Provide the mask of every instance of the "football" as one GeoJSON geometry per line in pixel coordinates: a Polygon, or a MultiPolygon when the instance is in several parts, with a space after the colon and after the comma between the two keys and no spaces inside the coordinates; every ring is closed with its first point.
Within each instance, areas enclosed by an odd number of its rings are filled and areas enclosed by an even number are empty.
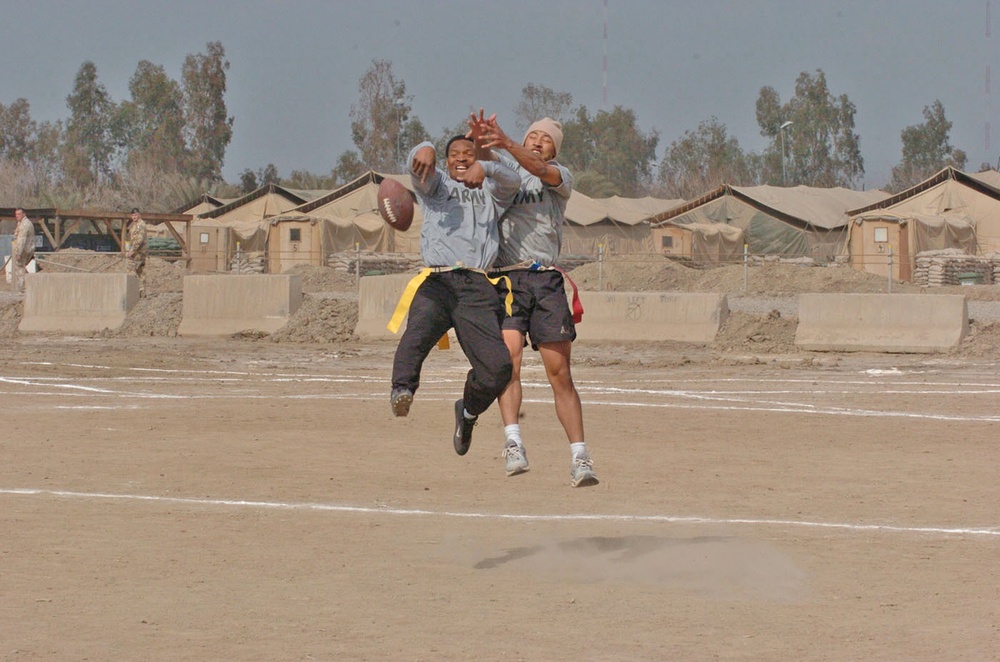
{"type": "Polygon", "coordinates": [[[414,214],[414,206],[413,199],[408,189],[402,184],[392,178],[384,178],[378,189],[378,212],[385,222],[398,231],[406,231],[411,225],[414,214]]]}

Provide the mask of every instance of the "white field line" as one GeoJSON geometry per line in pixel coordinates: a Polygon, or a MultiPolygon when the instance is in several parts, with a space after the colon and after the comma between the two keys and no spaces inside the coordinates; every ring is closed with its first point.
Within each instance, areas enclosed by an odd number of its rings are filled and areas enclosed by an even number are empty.
{"type": "Polygon", "coordinates": [[[35,496],[65,498],[85,501],[106,500],[162,503],[200,507],[243,508],[262,510],[314,511],[387,516],[405,516],[536,522],[540,521],[559,522],[586,521],[590,522],[696,524],[762,527],[828,529],[859,533],[881,532],[898,534],[978,536],[1000,538],[1000,527],[986,528],[975,528],[932,526],[909,527],[896,525],[826,522],[799,520],[755,518],[717,518],[694,516],[662,515],[588,514],[507,514],[502,513],[439,511],[420,509],[406,509],[303,502],[287,502],[171,497],[148,495],[77,492],[43,489],[0,489],[0,494],[15,496],[35,496]]]}
{"type": "MultiPolygon", "coordinates": [[[[0,494],[50,496],[91,500],[101,499],[175,503],[196,506],[231,507],[413,516],[526,521],[588,521],[714,524],[836,529],[854,532],[877,532],[1000,537],[1000,528],[908,527],[883,524],[862,524],[750,518],[730,519],[687,516],[597,515],[589,514],[537,515],[436,511],[312,503],[295,503],[168,497],[120,494],[82,493],[51,490],[0,488],[0,494]]],[[[753,398],[761,396],[823,396],[831,393],[853,394],[857,391],[760,390],[761,386],[806,383],[816,385],[816,379],[738,379],[712,380],[700,379],[666,379],[671,384],[717,383],[724,381],[731,384],[750,382],[757,386],[755,390],[700,391],[665,389],[640,388],[634,389],[596,386],[600,382],[587,382],[580,388],[592,396],[637,396],[685,399],[687,403],[666,403],[617,399],[613,401],[589,400],[587,406],[652,407],[659,408],[777,412],[837,415],[920,418],[951,421],[997,422],[1000,416],[965,416],[825,407],[793,402],[755,402],[753,398]]],[[[382,384],[386,378],[359,375],[328,377],[292,374],[154,369],[134,369],[138,372],[162,373],[170,377],[148,377],[139,379],[86,377],[77,381],[128,381],[134,385],[138,380],[144,384],[185,382],[194,385],[202,381],[217,386],[222,382],[253,382],[259,386],[271,382],[382,384]],[[181,374],[197,376],[180,378],[181,374]]],[[[20,392],[35,397],[40,395],[92,397],[186,399],[257,398],[275,399],[274,394],[251,393],[168,395],[83,386],[58,377],[14,378],[0,376],[0,383],[32,388],[57,389],[46,393],[31,390],[20,392]]],[[[994,394],[1000,391],[996,384],[949,382],[940,383],[862,380],[824,380],[824,386],[844,385],[877,388],[880,395],[891,393],[911,395],[949,395],[960,396],[994,394]],[[902,386],[913,386],[914,390],[904,390],[902,386]],[[891,390],[884,388],[891,383],[895,388],[891,390]]],[[[363,401],[374,397],[369,393],[280,395],[283,399],[329,399],[363,401]]],[[[461,380],[443,378],[424,380],[427,387],[444,386],[461,380]]],[[[548,383],[540,382],[524,386],[548,390],[548,383]]],[[[102,370],[107,368],[79,364],[72,367],[102,370]]],[[[524,402],[551,403],[549,399],[529,399],[524,402]]],[[[428,400],[443,399],[429,394],[428,400]]]]}
{"type": "MultiPolygon", "coordinates": [[[[577,389],[592,397],[585,402],[588,407],[605,406],[715,411],[745,411],[839,416],[901,418],[958,422],[1000,422],[1000,415],[961,415],[927,412],[872,410],[860,408],[820,406],[805,402],[762,399],[761,396],[797,396],[804,399],[840,394],[863,395],[855,391],[822,389],[813,391],[791,390],[759,390],[763,383],[781,384],[804,381],[816,386],[816,380],[750,380],[759,388],[752,390],[694,390],[584,386],[577,389]],[[656,399],[656,401],[630,399],[637,396],[656,399]],[[619,396],[614,399],[599,399],[603,396],[619,396]],[[682,402],[664,402],[671,398],[682,402]]],[[[273,374],[227,373],[231,379],[236,375],[235,384],[220,378],[221,372],[208,371],[201,382],[212,387],[212,393],[171,394],[83,385],[80,381],[97,381],[93,378],[76,378],[71,382],[59,377],[0,377],[0,384],[22,387],[29,390],[7,391],[4,395],[75,397],[101,397],[124,398],[130,401],[128,408],[136,408],[135,401],[143,399],[164,400],[276,399],[299,400],[339,400],[366,401],[381,395],[363,392],[275,395],[262,390],[268,383],[347,383],[357,386],[384,385],[384,379],[341,376],[322,378],[273,374]],[[231,390],[221,393],[217,392],[221,381],[226,381],[231,390]],[[238,388],[238,383],[246,383],[245,390],[238,388]]],[[[1000,386],[993,385],[973,391],[968,390],[969,384],[948,383],[954,390],[942,390],[942,384],[913,383],[914,389],[890,391],[878,390],[879,395],[902,394],[913,396],[951,396],[962,397],[1000,393],[1000,386]]],[[[454,379],[427,377],[421,399],[433,401],[445,399],[432,393],[435,387],[455,383],[454,379]]],[[[526,390],[539,389],[548,392],[548,383],[530,382],[525,384],[526,390]]],[[[538,399],[524,397],[526,403],[550,403],[550,398],[538,399]]],[[[850,381],[854,385],[878,386],[867,381],[850,381]]],[[[183,382],[197,384],[200,380],[188,377],[183,382]]],[[[137,380],[124,380],[134,387],[137,380]]],[[[80,365],[75,367],[102,368],[80,365]]]]}
{"type": "MultiPolygon", "coordinates": [[[[152,373],[171,376],[162,378],[146,377],[152,381],[234,381],[248,380],[257,381],[299,381],[384,383],[389,376],[372,376],[353,373],[348,376],[318,376],[313,373],[302,374],[291,372],[258,372],[226,370],[152,368],[117,366],[115,370],[142,373],[152,373]],[[196,375],[180,379],[177,375],[196,375]]],[[[703,383],[802,384],[816,384],[817,378],[812,377],[794,378],[757,378],[729,377],[725,378],[693,377],[686,378],[664,377],[658,379],[646,377],[642,379],[619,381],[646,385],[660,381],[672,383],[693,384],[703,383]]],[[[832,385],[864,386],[876,389],[880,393],[895,391],[887,389],[889,385],[928,388],[929,382],[925,380],[906,381],[897,379],[885,379],[883,374],[872,375],[883,379],[824,378],[822,383],[832,385]]],[[[993,382],[942,381],[929,384],[942,388],[953,387],[955,389],[939,391],[943,393],[967,393],[967,388],[976,387],[986,393],[1000,393],[1000,384],[993,382]]],[[[60,364],[49,362],[19,362],[17,365],[80,368],[98,371],[111,370],[112,366],[92,364],[60,364]]],[[[84,377],[80,380],[120,380],[135,381],[136,377],[84,377]]],[[[575,381],[578,387],[594,384],[603,389],[601,380],[579,380],[575,381]]],[[[462,382],[465,378],[463,374],[458,378],[439,378],[440,383],[462,382]]],[[[31,379],[52,380],[60,378],[39,376],[31,379]]],[[[548,388],[547,382],[537,381],[536,386],[548,388]]],[[[889,376],[904,375],[909,373],[889,373],[889,376]]],[[[837,393],[852,393],[856,391],[833,391],[837,393]]],[[[799,389],[792,389],[791,393],[798,393],[799,389]]],[[[459,372],[463,372],[468,368],[462,367],[459,372]]],[[[899,389],[898,393],[910,393],[899,389]]],[[[637,392],[641,389],[629,389],[637,392]]]]}
{"type": "MultiPolygon", "coordinates": [[[[209,381],[213,383],[246,381],[270,383],[302,382],[333,383],[365,383],[384,384],[389,375],[365,375],[354,373],[341,376],[318,376],[313,373],[277,372],[251,372],[247,371],[127,367],[117,366],[115,370],[151,374],[143,377],[78,377],[78,381],[189,382],[209,381]]],[[[880,394],[909,393],[932,394],[1000,394],[1000,384],[993,382],[946,381],[930,383],[926,380],[831,378],[824,376],[823,384],[829,386],[839,385],[871,388],[880,394]],[[919,391],[907,390],[907,386],[917,387],[919,391]],[[929,386],[937,386],[939,390],[929,390],[929,386]]],[[[751,383],[759,387],[763,385],[817,385],[816,377],[790,378],[750,378],[732,377],[719,379],[694,377],[680,379],[672,377],[652,378],[646,377],[640,380],[618,380],[627,383],[643,384],[646,388],[623,388],[618,390],[633,393],[656,393],[669,392],[647,388],[648,384],[660,382],[687,384],[751,383]]],[[[21,362],[17,365],[79,368],[97,371],[111,370],[112,366],[92,364],[60,364],[49,362],[21,362]]],[[[576,380],[578,389],[615,392],[598,380],[576,380]]],[[[456,378],[426,376],[426,381],[448,384],[464,381],[464,373],[456,378]]],[[[550,388],[545,381],[524,379],[525,387],[550,388]]],[[[764,393],[785,392],[795,394],[802,393],[798,387],[780,391],[772,389],[756,391],[764,393]]],[[[858,389],[846,390],[824,390],[809,393],[856,393],[858,389]]],[[[58,381],[61,377],[33,376],[30,380],[43,381],[58,381]]],[[[733,393],[747,393],[746,389],[736,389],[733,393]]],[[[8,377],[4,378],[15,382],[18,378],[8,377]]]]}

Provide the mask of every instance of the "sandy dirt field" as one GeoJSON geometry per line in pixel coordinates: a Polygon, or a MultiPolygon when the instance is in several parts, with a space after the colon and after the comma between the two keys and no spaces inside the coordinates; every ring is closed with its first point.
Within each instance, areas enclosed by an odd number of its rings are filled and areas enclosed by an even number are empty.
{"type": "Polygon", "coordinates": [[[1000,375],[990,333],[955,355],[811,354],[789,346],[785,319],[746,319],[716,345],[578,343],[574,369],[600,486],[569,488],[569,453],[537,355],[527,356],[523,428],[532,470],[507,479],[501,461],[502,427],[495,407],[480,419],[469,455],[457,457],[451,446],[452,406],[468,366],[458,349],[431,353],[409,418],[393,419],[387,401],[393,342],[360,343],[350,337],[349,296],[311,296],[314,313],[279,337],[200,340],[172,337],[163,302],[177,294],[154,289],[142,304],[159,325],[90,337],[26,336],[10,330],[20,304],[9,299],[0,310],[4,339],[0,349],[0,660],[848,660],[1000,660],[1000,487],[995,475],[999,461],[1000,375]]]}

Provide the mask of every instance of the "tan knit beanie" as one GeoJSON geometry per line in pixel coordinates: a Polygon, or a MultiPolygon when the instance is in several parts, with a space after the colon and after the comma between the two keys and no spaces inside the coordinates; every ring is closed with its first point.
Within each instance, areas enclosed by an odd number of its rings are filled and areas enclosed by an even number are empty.
{"type": "Polygon", "coordinates": [[[555,155],[558,155],[563,138],[562,126],[560,122],[556,121],[548,117],[546,117],[533,123],[528,129],[522,141],[522,145],[532,131],[540,131],[549,135],[554,143],[555,155]]]}

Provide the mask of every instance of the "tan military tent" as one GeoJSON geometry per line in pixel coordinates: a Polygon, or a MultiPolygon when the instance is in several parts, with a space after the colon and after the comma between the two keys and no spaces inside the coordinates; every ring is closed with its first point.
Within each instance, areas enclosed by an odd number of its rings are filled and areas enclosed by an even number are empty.
{"type": "Polygon", "coordinates": [[[790,188],[769,186],[743,187],[723,185],[707,194],[652,218],[653,228],[668,222],[680,225],[695,223],[720,223],[734,226],[742,230],[750,252],[756,255],[805,256],[821,259],[831,259],[846,252],[848,224],[847,210],[884,199],[889,195],[882,191],[858,191],[842,188],[821,188],[801,186],[790,188]]]}
{"type": "Polygon", "coordinates": [[[625,198],[617,197],[599,199],[591,198],[578,191],[573,191],[567,204],[565,223],[563,229],[563,244],[561,252],[564,256],[575,255],[597,256],[600,246],[606,254],[624,254],[647,253],[654,251],[649,222],[654,215],[676,206],[684,201],[653,198],[625,198]]]}
{"type": "Polygon", "coordinates": [[[201,213],[191,227],[228,227],[235,235],[243,251],[265,251],[268,228],[268,219],[277,216],[305,203],[321,194],[321,191],[304,191],[291,189],[274,184],[269,184],[255,190],[220,207],[201,213]]]}
{"type": "Polygon", "coordinates": [[[270,219],[306,202],[322,193],[321,191],[305,191],[269,184],[220,206],[203,212],[192,223],[192,269],[202,271],[226,271],[237,254],[262,256],[266,250],[270,219]]]}
{"type": "Polygon", "coordinates": [[[737,263],[742,259],[744,247],[744,235],[743,230],[735,226],[719,223],[696,223],[678,224],[668,221],[651,229],[654,244],[663,255],[692,261],[701,264],[720,264],[737,263]]]}
{"type": "Polygon", "coordinates": [[[321,235],[321,245],[324,255],[339,252],[356,250],[384,252],[419,253],[420,231],[423,219],[419,205],[415,205],[414,219],[410,228],[404,232],[396,231],[383,221],[377,211],[377,193],[379,185],[386,177],[400,182],[413,193],[409,175],[384,174],[370,171],[353,181],[297,207],[290,212],[322,220],[321,235]]]}
{"type": "MultiPolygon", "coordinates": [[[[215,210],[233,201],[233,199],[220,198],[204,193],[196,199],[187,203],[172,211],[171,213],[186,214],[192,216],[195,220],[202,214],[215,210]]],[[[171,236],[164,223],[157,226],[148,226],[148,233],[150,237],[156,236],[165,237],[171,236]]],[[[175,231],[181,232],[182,229],[173,224],[175,231]]],[[[199,253],[201,253],[199,244],[195,241],[194,246],[199,246],[199,253]]],[[[194,235],[195,240],[199,239],[201,235],[194,235]]]]}
{"type": "Polygon", "coordinates": [[[950,167],[946,167],[928,179],[904,191],[866,206],[852,209],[849,213],[852,217],[876,211],[889,212],[901,217],[917,215],[934,216],[944,216],[971,220],[975,228],[977,251],[982,254],[1000,251],[1000,177],[994,170],[972,175],[950,167]]]}

